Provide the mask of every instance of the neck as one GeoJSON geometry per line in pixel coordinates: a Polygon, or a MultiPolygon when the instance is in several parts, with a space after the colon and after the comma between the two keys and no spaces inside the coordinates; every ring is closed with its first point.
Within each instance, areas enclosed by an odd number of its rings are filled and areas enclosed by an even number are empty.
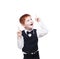
{"type": "Polygon", "coordinates": [[[29,29],[25,28],[25,30],[30,31],[28,32],[32,31],[33,28],[29,29]]]}

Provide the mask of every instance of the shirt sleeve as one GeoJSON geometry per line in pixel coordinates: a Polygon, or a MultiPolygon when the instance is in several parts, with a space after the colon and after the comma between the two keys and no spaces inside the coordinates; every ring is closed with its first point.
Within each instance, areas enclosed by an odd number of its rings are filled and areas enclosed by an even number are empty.
{"type": "Polygon", "coordinates": [[[40,21],[38,24],[37,33],[38,38],[45,36],[48,32],[48,30],[47,30],[45,25],[40,21]]]}
{"type": "Polygon", "coordinates": [[[21,38],[17,38],[18,48],[21,49],[23,48],[24,44],[23,35],[21,38]]]}

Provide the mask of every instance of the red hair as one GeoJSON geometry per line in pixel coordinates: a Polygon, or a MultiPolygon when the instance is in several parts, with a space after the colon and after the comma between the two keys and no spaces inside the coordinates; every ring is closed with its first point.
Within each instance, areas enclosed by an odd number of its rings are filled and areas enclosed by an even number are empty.
{"type": "Polygon", "coordinates": [[[28,14],[25,14],[21,16],[19,20],[20,23],[23,24],[24,24],[26,19],[25,18],[29,16],[32,16],[28,14]]]}

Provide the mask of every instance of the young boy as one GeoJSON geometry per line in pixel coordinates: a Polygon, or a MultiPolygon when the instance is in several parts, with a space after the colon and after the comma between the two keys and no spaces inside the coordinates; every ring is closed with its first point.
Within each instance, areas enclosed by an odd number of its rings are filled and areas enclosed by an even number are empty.
{"type": "Polygon", "coordinates": [[[39,24],[40,28],[36,29],[33,28],[34,23],[33,25],[33,19],[32,21],[31,15],[27,14],[25,14],[21,16],[19,20],[19,22],[23,25],[24,29],[24,30],[21,31],[21,30],[17,32],[18,42],[18,47],[22,49],[24,55],[24,59],[40,59],[39,55],[38,46],[38,38],[39,38],[47,34],[48,31],[46,29],[42,24],[40,19],[38,18],[35,19],[38,24],[39,24]]]}

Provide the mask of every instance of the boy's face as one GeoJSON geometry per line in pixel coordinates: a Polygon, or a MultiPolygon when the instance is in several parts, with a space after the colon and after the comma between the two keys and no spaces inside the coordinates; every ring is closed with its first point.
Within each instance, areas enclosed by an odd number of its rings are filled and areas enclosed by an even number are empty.
{"type": "Polygon", "coordinates": [[[25,29],[30,30],[33,28],[33,19],[32,21],[31,16],[29,16],[25,18],[25,22],[24,25],[25,29]]]}

